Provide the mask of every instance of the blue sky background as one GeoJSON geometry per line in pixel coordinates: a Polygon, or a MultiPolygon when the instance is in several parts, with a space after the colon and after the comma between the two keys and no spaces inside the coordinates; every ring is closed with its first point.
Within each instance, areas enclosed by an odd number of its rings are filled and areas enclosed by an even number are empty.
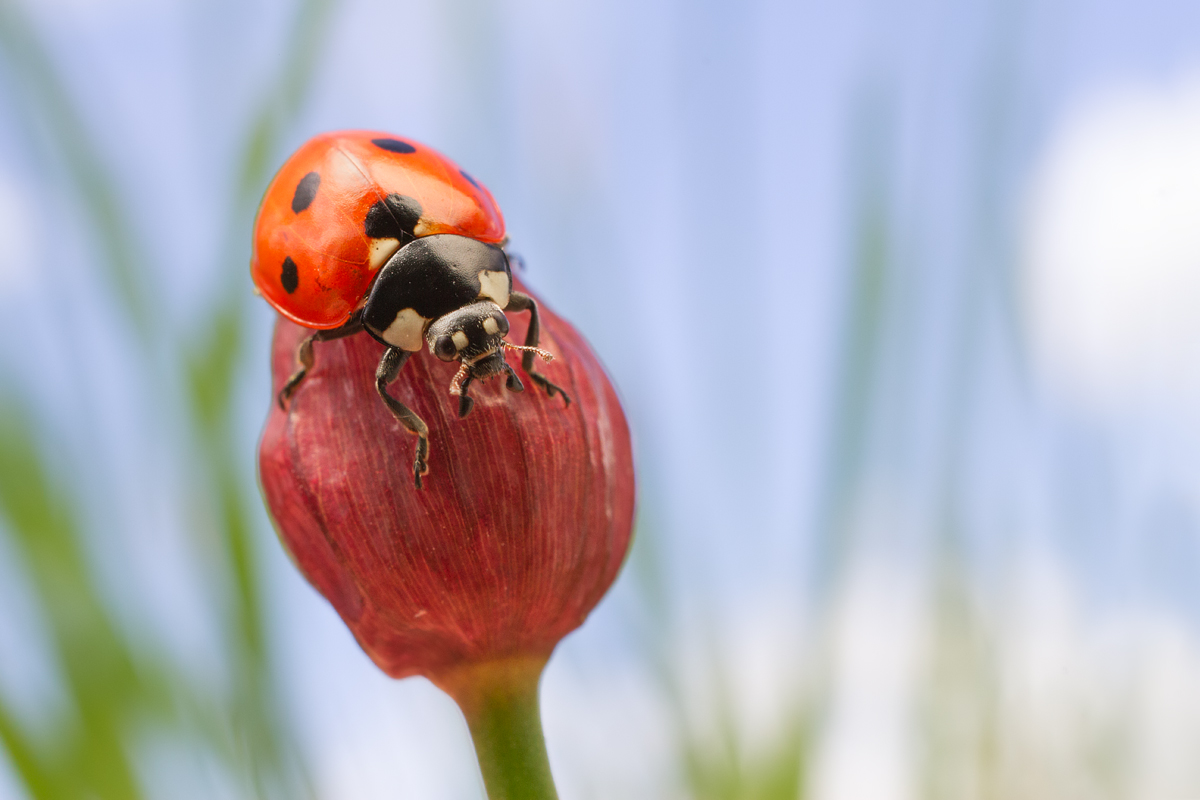
{"type": "MultiPolygon", "coordinates": [[[[718,732],[724,694],[748,754],[780,741],[794,697],[819,720],[802,749],[813,766],[803,795],[823,798],[955,796],[924,700],[934,698],[945,586],[960,585],[991,646],[979,685],[947,703],[959,711],[989,691],[1008,712],[996,729],[1052,766],[1036,790],[997,780],[1016,796],[1091,796],[1085,764],[1022,730],[1064,726],[1129,733],[1127,797],[1200,787],[1169,744],[1200,735],[1196,697],[1154,700],[1154,686],[1184,686],[1200,665],[1195,417],[1187,405],[1196,327],[1151,342],[1182,354],[1153,379],[1116,368],[1090,383],[1070,380],[1072,351],[1036,322],[1049,306],[1069,321],[1083,285],[1046,298],[1040,276],[1057,264],[1053,207],[1036,201],[1061,155],[1123,109],[1105,98],[1138,96],[1186,129],[1200,65],[1200,4],[1177,1],[816,3],[485,2],[319,4],[313,35],[297,35],[293,3],[0,0],[0,338],[0,388],[29,407],[48,462],[69,485],[87,522],[87,553],[121,628],[203,684],[222,687],[221,580],[202,537],[193,536],[196,448],[183,397],[168,388],[173,351],[210,342],[221,297],[241,292],[245,335],[231,420],[240,480],[252,486],[254,445],[268,404],[267,345],[273,312],[248,294],[250,206],[239,205],[239,165],[253,118],[273,111],[272,165],[317,131],[366,126],[406,135],[441,149],[487,184],[502,206],[532,287],[583,331],[611,371],[635,431],[641,489],[640,552],[590,622],[561,646],[543,684],[550,754],[564,797],[680,797],[702,794],[680,774],[681,730],[718,732]],[[131,230],[154,342],[148,354],[99,264],[102,236],[90,221],[64,140],[96,154],[110,205],[131,230]],[[64,117],[18,55],[26,23],[42,43],[74,112],[64,117]],[[1026,713],[1042,690],[1063,700],[1050,724],[1026,713]],[[312,85],[295,97],[277,88],[307,69],[312,85]],[[1082,712],[1054,686],[1087,686],[1082,712]]],[[[467,734],[451,703],[421,679],[394,683],[377,674],[325,603],[292,571],[255,506],[276,687],[319,797],[480,797],[467,734]]],[[[65,703],[21,555],[0,535],[0,696],[30,721],[65,703]]],[[[139,746],[147,797],[241,797],[240,788],[182,742],[139,746]]],[[[1118,221],[1089,223],[1105,248],[1129,247],[1118,221]]],[[[1148,282],[1193,291],[1188,275],[1146,265],[1148,282]]],[[[1121,176],[1122,138],[1095,161],[1094,174],[1121,176]]],[[[26,798],[0,754],[0,798],[26,798]]],[[[1188,182],[1174,207],[1200,208],[1200,190],[1188,182]]],[[[1182,270],[1200,271],[1200,250],[1183,243],[1182,270]]]]}

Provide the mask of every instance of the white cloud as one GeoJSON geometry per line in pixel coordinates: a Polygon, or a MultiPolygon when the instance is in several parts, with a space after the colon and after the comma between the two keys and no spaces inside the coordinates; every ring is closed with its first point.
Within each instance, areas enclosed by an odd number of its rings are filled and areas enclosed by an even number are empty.
{"type": "Polygon", "coordinates": [[[1142,406],[1184,409],[1200,398],[1200,72],[1166,86],[1126,86],[1098,95],[1065,120],[1036,172],[1028,199],[1023,285],[1031,337],[1038,364],[1055,387],[1091,407],[1109,411],[1142,406]]]}

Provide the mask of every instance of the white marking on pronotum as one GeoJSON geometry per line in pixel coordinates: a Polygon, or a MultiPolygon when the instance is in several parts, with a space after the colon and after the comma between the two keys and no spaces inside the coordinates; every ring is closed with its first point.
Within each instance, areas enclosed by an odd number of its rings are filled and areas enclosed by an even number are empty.
{"type": "Polygon", "coordinates": [[[486,297],[492,300],[502,309],[508,306],[511,284],[508,273],[501,271],[480,271],[479,276],[481,289],[478,297],[486,297]]]}
{"type": "Polygon", "coordinates": [[[400,248],[400,243],[398,239],[394,238],[382,238],[372,240],[370,245],[369,260],[369,267],[372,272],[376,271],[400,248]]]}
{"type": "Polygon", "coordinates": [[[485,332],[490,335],[493,335],[498,332],[499,328],[497,320],[493,317],[487,317],[482,324],[485,332]]]}
{"type": "Polygon", "coordinates": [[[383,333],[382,338],[390,345],[412,352],[421,350],[424,342],[423,336],[428,320],[411,308],[405,308],[398,312],[394,320],[383,333]]]}

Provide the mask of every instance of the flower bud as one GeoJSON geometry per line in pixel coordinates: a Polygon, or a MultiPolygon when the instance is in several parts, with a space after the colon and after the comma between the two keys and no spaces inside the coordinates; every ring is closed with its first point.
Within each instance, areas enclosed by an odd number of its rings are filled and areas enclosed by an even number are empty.
{"type": "MultiPolygon", "coordinates": [[[[458,365],[422,351],[410,359],[388,391],[428,423],[430,449],[423,489],[414,487],[412,468],[416,439],[389,411],[375,391],[375,372],[385,347],[364,333],[314,345],[315,363],[284,410],[273,399],[259,453],[262,489],[282,542],[305,577],[331,602],[374,663],[396,679],[420,673],[440,684],[471,665],[526,659],[543,662],[560,639],[581,624],[615,578],[630,543],[634,504],[634,481],[629,430],[614,389],[588,345],[570,325],[541,306],[541,345],[556,358],[538,369],[570,395],[569,405],[526,380],[524,393],[506,391],[504,377],[472,385],[473,411],[460,419],[458,398],[449,393],[458,365]]],[[[295,370],[297,345],[310,331],[280,318],[276,325],[272,356],[273,398],[295,370]]],[[[509,342],[524,342],[528,314],[509,313],[509,342]]],[[[505,353],[521,377],[519,352],[505,353]]]]}

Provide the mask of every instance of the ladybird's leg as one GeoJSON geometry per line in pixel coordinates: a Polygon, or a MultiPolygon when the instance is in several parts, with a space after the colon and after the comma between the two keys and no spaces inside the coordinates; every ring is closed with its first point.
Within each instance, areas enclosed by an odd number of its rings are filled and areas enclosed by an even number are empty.
{"type": "Polygon", "coordinates": [[[363,329],[361,319],[357,316],[350,321],[337,329],[320,330],[316,331],[301,341],[296,353],[296,360],[299,367],[290,377],[279,393],[278,400],[280,407],[286,410],[286,405],[300,383],[314,364],[313,343],[317,341],[329,341],[355,334],[363,329]]]}
{"type": "Polygon", "coordinates": [[[504,367],[507,373],[506,386],[507,389],[514,392],[524,392],[524,386],[513,368],[505,361],[504,367]]]}
{"type": "MultiPolygon", "coordinates": [[[[510,295],[509,302],[505,310],[524,311],[530,311],[530,319],[524,344],[528,347],[537,347],[539,340],[540,330],[539,315],[536,301],[530,296],[520,292],[514,291],[510,295]]],[[[556,393],[561,394],[566,404],[570,404],[570,397],[562,388],[552,383],[542,375],[534,370],[534,363],[535,353],[531,351],[524,351],[522,358],[522,368],[531,377],[534,382],[542,387],[551,399],[556,393]]]]}
{"type": "Polygon", "coordinates": [[[422,476],[428,472],[427,458],[428,454],[428,429],[426,423],[414,412],[387,392],[388,385],[394,381],[412,353],[401,348],[389,347],[383,354],[376,373],[376,388],[384,403],[395,417],[412,433],[418,437],[414,467],[415,486],[422,489],[422,476]]]}
{"type": "Polygon", "coordinates": [[[468,388],[473,379],[469,373],[463,381],[460,387],[459,418],[463,418],[469,414],[474,404],[474,400],[467,395],[468,388]]]}

